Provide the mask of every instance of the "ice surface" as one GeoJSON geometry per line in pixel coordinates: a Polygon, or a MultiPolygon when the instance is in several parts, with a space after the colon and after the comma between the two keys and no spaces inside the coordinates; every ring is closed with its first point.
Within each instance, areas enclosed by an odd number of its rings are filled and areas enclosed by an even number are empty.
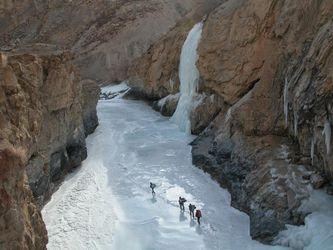
{"type": "Polygon", "coordinates": [[[230,194],[222,188],[205,173],[192,165],[191,148],[188,144],[193,138],[180,131],[178,127],[142,102],[119,99],[112,99],[107,101],[100,101],[98,105],[100,124],[96,131],[87,138],[88,157],[77,171],[69,176],[42,211],[49,235],[48,249],[106,249],[125,250],[202,249],[244,250],[249,249],[281,249],[281,247],[271,247],[252,240],[249,234],[249,217],[230,206],[230,194]],[[177,199],[180,194],[203,211],[202,226],[198,226],[195,221],[190,219],[187,210],[184,214],[179,211],[177,199]],[[150,195],[149,180],[157,184],[155,199],[150,195]]]}
{"type": "Polygon", "coordinates": [[[174,114],[171,118],[171,121],[177,124],[181,130],[189,134],[191,133],[190,114],[192,105],[193,97],[197,91],[199,79],[199,72],[196,66],[196,62],[198,58],[197,49],[201,36],[203,24],[201,21],[200,23],[196,24],[189,33],[186,39],[182,48],[180,60],[179,73],[180,83],[180,98],[178,103],[177,108],[174,114]]]}
{"type": "Polygon", "coordinates": [[[324,191],[312,190],[312,194],[310,197],[310,199],[305,201],[299,209],[307,213],[313,212],[305,218],[305,225],[297,227],[289,225],[285,231],[281,232],[277,238],[277,243],[297,249],[312,250],[333,250],[333,197],[326,194],[324,191]]]}

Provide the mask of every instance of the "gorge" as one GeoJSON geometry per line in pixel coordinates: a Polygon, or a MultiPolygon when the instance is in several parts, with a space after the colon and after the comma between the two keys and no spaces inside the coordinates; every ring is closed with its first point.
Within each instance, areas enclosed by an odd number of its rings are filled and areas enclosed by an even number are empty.
{"type": "Polygon", "coordinates": [[[329,1],[257,0],[115,1],[35,1],[25,0],[20,2],[8,1],[0,5],[0,109],[0,249],[167,249],[181,247],[195,249],[331,249],[333,242],[333,197],[331,139],[332,113],[332,24],[333,4],[329,1]],[[199,226],[177,207],[178,196],[184,196],[203,211],[203,224],[199,226]],[[157,184],[155,198],[149,192],[149,180],[157,184]],[[102,100],[97,103],[102,85],[102,100]],[[155,113],[147,104],[165,116],[155,113]],[[126,80],[120,86],[114,84],[126,80]]]}

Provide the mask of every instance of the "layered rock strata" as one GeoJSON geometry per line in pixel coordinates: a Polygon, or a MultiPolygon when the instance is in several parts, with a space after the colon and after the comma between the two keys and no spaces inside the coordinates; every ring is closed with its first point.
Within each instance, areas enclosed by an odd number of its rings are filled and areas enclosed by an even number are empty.
{"type": "Polygon", "coordinates": [[[182,19],[204,8],[212,3],[219,2],[219,0],[176,0],[172,1],[156,0],[119,0],[115,1],[103,0],[80,0],[74,1],[60,0],[56,1],[46,0],[28,0],[16,1],[8,0],[0,4],[0,47],[10,49],[20,47],[24,45],[40,43],[45,44],[52,44],[63,49],[68,49],[76,54],[75,63],[79,68],[83,78],[96,80],[100,83],[108,83],[125,80],[127,76],[127,70],[133,59],[140,57],[153,43],[159,39],[182,19]]]}
{"type": "Polygon", "coordinates": [[[94,99],[96,95],[82,95],[82,86],[76,70],[71,62],[72,56],[67,53],[56,55],[45,55],[39,56],[27,54],[7,56],[1,52],[0,83],[0,128],[0,171],[1,175],[0,198],[0,249],[46,249],[47,233],[39,209],[48,199],[65,173],[78,166],[86,157],[85,134],[91,132],[96,125],[96,121],[90,122],[89,117],[94,116],[95,101],[86,98],[94,99]]]}

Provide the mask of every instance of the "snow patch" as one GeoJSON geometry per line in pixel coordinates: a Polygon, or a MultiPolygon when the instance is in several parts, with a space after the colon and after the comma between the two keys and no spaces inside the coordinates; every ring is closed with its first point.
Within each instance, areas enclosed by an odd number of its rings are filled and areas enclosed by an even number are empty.
{"type": "Polygon", "coordinates": [[[100,99],[104,99],[106,100],[116,98],[122,98],[130,89],[127,82],[125,81],[117,85],[112,84],[101,88],[100,99]]]}
{"type": "Polygon", "coordinates": [[[312,190],[310,198],[304,201],[299,209],[299,211],[306,213],[312,213],[305,218],[305,226],[297,226],[287,225],[287,230],[280,232],[276,239],[275,243],[290,247],[293,249],[306,250],[328,250],[332,249],[333,243],[333,197],[326,194],[324,191],[312,190]]]}

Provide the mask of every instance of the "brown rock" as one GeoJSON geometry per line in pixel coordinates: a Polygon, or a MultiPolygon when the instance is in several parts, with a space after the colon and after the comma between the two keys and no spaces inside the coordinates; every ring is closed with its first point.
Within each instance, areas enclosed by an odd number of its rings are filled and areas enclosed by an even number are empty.
{"type": "Polygon", "coordinates": [[[7,55],[3,53],[0,52],[0,68],[6,67],[7,65],[7,55]]]}
{"type": "Polygon", "coordinates": [[[123,0],[111,1],[99,0],[93,1],[89,0],[67,1],[43,1],[23,0],[15,3],[11,1],[3,7],[0,16],[0,46],[5,49],[20,48],[24,45],[37,44],[53,44],[62,49],[69,49],[77,55],[75,61],[84,79],[92,79],[100,83],[107,83],[125,80],[127,76],[127,70],[132,60],[141,56],[155,42],[176,25],[177,22],[188,15],[192,15],[198,9],[203,9],[208,3],[220,1],[216,0],[203,1],[199,0],[176,0],[172,1],[156,0],[123,0]]]}
{"type": "Polygon", "coordinates": [[[170,94],[174,94],[179,92],[179,81],[178,70],[179,66],[181,49],[188,33],[194,25],[202,19],[204,15],[208,14],[213,9],[222,1],[211,0],[202,2],[199,9],[198,8],[185,19],[181,21],[169,32],[150,47],[147,53],[134,61],[128,72],[129,78],[129,84],[132,88],[132,92],[136,92],[137,96],[143,97],[154,100],[160,99],[170,94]]]}
{"type": "MultiPolygon", "coordinates": [[[[305,178],[309,175],[307,170],[297,163],[308,163],[311,171],[316,171],[325,178],[332,179],[332,157],[330,146],[333,139],[328,136],[333,122],[332,59],[332,37],[333,23],[331,19],[333,12],[333,5],[331,1],[281,1],[265,0],[261,1],[249,0],[243,1],[231,0],[216,8],[208,17],[205,23],[198,51],[199,55],[198,66],[201,78],[199,88],[201,92],[212,93],[218,96],[229,106],[228,110],[224,109],[194,143],[193,152],[194,162],[209,172],[223,185],[231,191],[233,205],[249,214],[251,219],[251,237],[269,243],[285,224],[300,224],[305,217],[297,211],[302,200],[308,196],[305,178]],[[294,180],[290,180],[291,176],[297,176],[294,180]],[[217,143],[216,150],[211,146],[217,143]],[[324,126],[327,133],[322,133],[324,126]]],[[[315,178],[314,185],[318,187],[323,185],[322,178],[315,178]]]]}
{"type": "Polygon", "coordinates": [[[83,117],[90,116],[83,112],[93,112],[93,106],[97,101],[96,94],[84,97],[90,98],[88,106],[88,100],[83,99],[81,85],[75,69],[69,60],[69,56],[65,53],[57,55],[44,55],[40,57],[33,55],[9,55],[8,64],[0,69],[0,249],[46,249],[47,239],[47,233],[38,206],[42,206],[50,196],[56,186],[67,171],[72,168],[77,167],[86,156],[85,135],[83,117]],[[82,103],[87,104],[86,110],[82,108],[82,103]],[[34,195],[38,204],[35,203],[34,195]]]}
{"type": "Polygon", "coordinates": [[[200,94],[196,96],[195,95],[193,102],[191,111],[190,115],[191,127],[191,132],[196,135],[200,134],[214,119],[221,110],[222,107],[223,109],[223,105],[220,101],[219,97],[215,95],[200,94]]]}

